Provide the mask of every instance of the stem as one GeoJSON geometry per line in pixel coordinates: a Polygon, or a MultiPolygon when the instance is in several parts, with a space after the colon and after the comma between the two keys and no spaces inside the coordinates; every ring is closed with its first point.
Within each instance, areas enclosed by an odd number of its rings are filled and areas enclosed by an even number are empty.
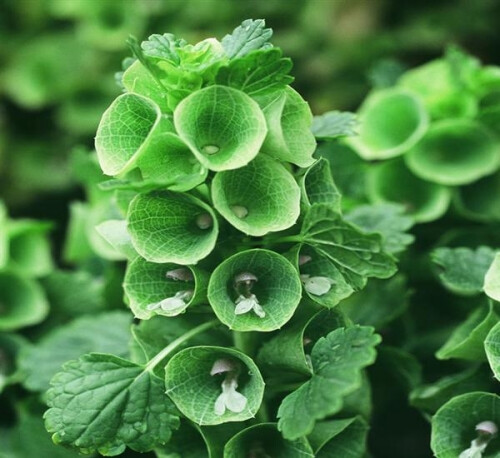
{"type": "Polygon", "coordinates": [[[266,404],[265,401],[263,401],[258,411],[257,411],[255,419],[256,419],[258,423],[266,423],[270,421],[270,419],[268,409],[266,404]]]}
{"type": "Polygon", "coordinates": [[[145,368],[146,371],[152,371],[162,360],[183,343],[188,340],[192,337],[204,331],[213,327],[219,323],[216,319],[211,321],[203,324],[196,327],[192,329],[173,341],[159,352],[158,354],[151,359],[145,368]]]}

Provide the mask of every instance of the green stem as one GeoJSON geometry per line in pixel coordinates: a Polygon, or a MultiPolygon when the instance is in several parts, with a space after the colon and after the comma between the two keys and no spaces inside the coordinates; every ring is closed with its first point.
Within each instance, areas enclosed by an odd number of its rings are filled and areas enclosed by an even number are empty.
{"type": "Polygon", "coordinates": [[[168,345],[164,348],[156,355],[150,360],[145,369],[147,371],[151,371],[167,356],[178,347],[186,341],[197,334],[201,333],[210,328],[216,326],[219,322],[218,320],[214,320],[198,326],[192,329],[173,341],[168,345]]]}
{"type": "Polygon", "coordinates": [[[258,424],[259,423],[268,423],[270,420],[270,418],[267,406],[265,402],[263,401],[257,413],[255,418],[258,424]]]}
{"type": "Polygon", "coordinates": [[[233,340],[235,348],[248,355],[252,357],[253,351],[253,347],[254,347],[253,343],[255,339],[253,333],[245,332],[233,331],[233,340]]]}

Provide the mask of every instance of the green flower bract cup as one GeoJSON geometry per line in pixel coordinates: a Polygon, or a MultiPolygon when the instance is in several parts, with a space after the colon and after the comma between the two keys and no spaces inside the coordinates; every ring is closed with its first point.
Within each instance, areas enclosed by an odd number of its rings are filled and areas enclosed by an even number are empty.
{"type": "Polygon", "coordinates": [[[489,130],[474,121],[464,120],[444,120],[433,124],[422,139],[405,155],[406,163],[413,173],[422,179],[444,185],[453,186],[468,184],[496,171],[500,165],[500,144],[494,137],[489,130]]]}
{"type": "Polygon", "coordinates": [[[240,331],[259,331],[264,332],[279,329],[291,318],[301,298],[302,289],[298,273],[290,262],[280,254],[265,249],[256,249],[240,252],[223,261],[214,271],[209,281],[208,298],[211,305],[220,321],[233,330],[240,331]],[[243,301],[242,297],[252,299],[259,304],[255,307],[241,314],[236,314],[237,303],[243,301]],[[238,277],[243,274],[250,274],[256,278],[250,289],[245,289],[246,284],[238,285],[238,277]],[[257,315],[259,305],[264,311],[264,316],[257,315]]]}
{"type": "Polygon", "coordinates": [[[239,351],[221,347],[199,346],[185,349],[176,354],[168,363],[165,370],[166,393],[173,401],[181,412],[189,419],[200,425],[215,425],[235,421],[243,421],[254,417],[261,404],[264,391],[264,383],[259,370],[252,359],[239,351]],[[237,391],[247,399],[244,409],[239,412],[234,412],[228,409],[222,414],[215,413],[215,404],[221,393],[221,382],[225,374],[212,374],[215,363],[220,360],[229,361],[234,366],[238,380],[237,391]]]}
{"type": "Polygon", "coordinates": [[[267,132],[265,118],[258,104],[242,91],[224,86],[215,85],[196,91],[184,99],[176,108],[174,114],[174,124],[179,135],[190,148],[199,161],[208,169],[217,171],[233,169],[242,167],[252,160],[259,152],[267,132]]]}
{"type": "Polygon", "coordinates": [[[360,109],[359,114],[360,123],[358,136],[353,137],[347,141],[358,153],[362,157],[367,160],[386,159],[401,155],[414,145],[424,134],[428,127],[429,117],[420,99],[407,91],[399,89],[389,89],[376,92],[369,96],[360,109]]]}

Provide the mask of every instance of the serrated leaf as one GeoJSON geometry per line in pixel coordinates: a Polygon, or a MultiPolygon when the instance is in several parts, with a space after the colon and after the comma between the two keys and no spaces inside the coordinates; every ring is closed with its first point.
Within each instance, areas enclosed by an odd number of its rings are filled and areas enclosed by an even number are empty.
{"type": "Polygon", "coordinates": [[[306,438],[304,437],[291,441],[284,439],[276,428],[276,424],[272,423],[261,423],[247,428],[232,437],[226,444],[224,448],[224,458],[239,458],[245,456],[253,456],[256,454],[267,456],[280,456],[290,458],[314,458],[315,456],[306,438]]]}
{"type": "Polygon", "coordinates": [[[279,162],[265,155],[261,154],[245,167],[216,173],[212,183],[212,198],[215,209],[233,226],[245,234],[256,236],[262,236],[270,232],[277,232],[291,227],[298,219],[300,212],[300,190],[292,174],[279,162]]]}
{"type": "Polygon", "coordinates": [[[433,414],[444,404],[456,396],[475,391],[495,391],[495,381],[491,379],[489,369],[483,365],[480,366],[474,366],[458,373],[448,375],[428,384],[422,385],[414,389],[410,394],[410,401],[411,405],[427,413],[433,414]]]}
{"type": "Polygon", "coordinates": [[[376,352],[374,348],[381,340],[379,335],[373,333],[373,328],[356,326],[349,328],[339,328],[318,341],[314,346],[311,355],[313,374],[310,380],[284,399],[278,411],[279,422],[278,427],[285,438],[294,439],[308,434],[312,431],[316,421],[341,410],[344,397],[358,388],[361,383],[361,372],[363,368],[373,363],[376,357],[376,352]]]}
{"type": "Polygon", "coordinates": [[[254,417],[261,404],[264,390],[264,383],[257,367],[251,358],[239,351],[222,347],[198,346],[185,349],[175,355],[167,364],[165,371],[165,380],[166,392],[172,399],[180,411],[189,419],[200,425],[216,425],[228,422],[241,421],[254,417]],[[242,411],[236,412],[227,409],[221,414],[215,412],[215,403],[221,393],[221,383],[223,379],[211,375],[211,371],[215,362],[222,358],[229,358],[239,364],[238,387],[237,391],[247,399],[246,403],[242,411]]]}
{"type": "Polygon", "coordinates": [[[148,40],[142,41],[141,46],[145,55],[150,57],[168,60],[175,64],[180,64],[180,58],[178,53],[178,49],[186,44],[185,40],[176,38],[173,34],[166,33],[164,34],[153,34],[148,37],[148,40]]]}
{"type": "Polygon", "coordinates": [[[64,363],[70,360],[76,359],[86,353],[94,352],[103,353],[110,353],[120,357],[128,356],[128,344],[130,337],[130,329],[131,319],[129,314],[124,312],[110,312],[104,314],[81,317],[47,334],[35,344],[24,349],[19,356],[18,363],[24,387],[31,391],[43,391],[49,388],[51,378],[59,371],[64,363]]]}
{"type": "Polygon", "coordinates": [[[369,427],[361,417],[355,417],[353,418],[327,421],[318,423],[308,438],[314,449],[316,458],[336,458],[341,456],[344,458],[363,458],[366,453],[366,444],[369,427]]]}
{"type": "Polygon", "coordinates": [[[220,67],[215,78],[215,83],[235,88],[253,96],[283,88],[287,85],[292,83],[294,79],[289,73],[292,67],[292,61],[288,58],[283,58],[280,48],[269,48],[271,49],[258,50],[239,58],[234,58],[230,60],[227,66],[220,67]]]}
{"type": "Polygon", "coordinates": [[[230,58],[235,58],[244,56],[250,52],[258,49],[270,47],[271,45],[268,41],[272,35],[272,29],[265,28],[265,21],[262,19],[255,20],[247,19],[230,34],[226,35],[221,42],[226,54],[230,58]]]}
{"type": "Polygon", "coordinates": [[[331,111],[318,116],[314,116],[311,128],[312,132],[317,139],[328,140],[346,136],[353,136],[357,134],[358,124],[357,118],[355,114],[350,112],[331,111]]]}
{"type": "Polygon", "coordinates": [[[495,251],[488,247],[482,246],[474,249],[464,247],[454,248],[438,248],[431,253],[431,260],[443,270],[439,274],[440,280],[445,287],[454,293],[469,296],[478,294],[482,292],[486,274],[495,256],[495,251]]]}
{"type": "Polygon", "coordinates": [[[500,381],[500,323],[497,323],[490,331],[486,337],[484,344],[487,357],[492,370],[497,380],[500,381]]]}
{"type": "Polygon", "coordinates": [[[179,420],[174,407],[170,400],[164,393],[163,381],[146,368],[112,355],[92,353],[65,364],[63,371],[55,375],[51,382],[51,387],[47,393],[47,403],[49,407],[44,416],[47,430],[52,433],[54,442],[79,449],[83,454],[95,451],[107,456],[114,456],[123,452],[127,446],[136,451],[147,452],[168,441],[173,430],[178,428],[179,420]]]}
{"type": "Polygon", "coordinates": [[[404,313],[408,307],[410,294],[406,279],[402,274],[398,274],[387,280],[371,279],[363,290],[359,291],[342,301],[341,308],[354,323],[371,326],[380,329],[404,313]]]}
{"type": "Polygon", "coordinates": [[[484,277],[484,286],[483,284],[484,291],[489,297],[498,302],[500,302],[500,253],[496,253],[494,258],[489,267],[484,277]]]}
{"type": "Polygon", "coordinates": [[[366,234],[347,222],[330,206],[326,204],[313,204],[305,215],[301,231],[303,242],[314,247],[318,251],[332,261],[345,278],[347,284],[351,285],[355,289],[361,289],[366,283],[366,277],[388,278],[395,273],[396,267],[393,258],[381,250],[382,241],[377,234],[366,234]]]}
{"type": "MultiPolygon", "coordinates": [[[[482,392],[474,392],[455,397],[440,408],[432,420],[431,448],[437,458],[456,458],[471,446],[471,441],[477,438],[476,425],[484,421],[490,421],[498,425],[500,424],[500,397],[495,394],[482,392]]],[[[486,457],[498,457],[498,443],[496,439],[495,444],[486,447],[486,457]]]]}
{"type": "Polygon", "coordinates": [[[382,239],[382,248],[385,252],[394,254],[405,250],[407,246],[414,242],[414,235],[406,233],[412,228],[414,221],[412,217],[406,214],[405,209],[402,205],[387,203],[378,203],[380,204],[364,205],[356,207],[345,215],[346,220],[368,233],[377,233],[381,235],[382,239]]]}
{"type": "Polygon", "coordinates": [[[492,327],[498,322],[499,318],[496,308],[495,303],[491,302],[486,306],[481,306],[474,310],[463,323],[459,325],[441,348],[436,353],[436,358],[441,359],[457,358],[475,361],[486,361],[486,356],[484,346],[485,339],[492,327]]]}

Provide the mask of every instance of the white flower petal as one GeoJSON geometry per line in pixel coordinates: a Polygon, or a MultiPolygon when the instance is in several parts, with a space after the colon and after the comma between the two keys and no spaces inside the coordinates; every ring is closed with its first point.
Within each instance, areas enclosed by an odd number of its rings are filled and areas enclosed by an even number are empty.
{"type": "Polygon", "coordinates": [[[329,292],[334,281],[327,277],[318,276],[314,277],[302,278],[307,276],[301,275],[302,280],[305,288],[308,293],[318,296],[321,296],[329,292]]]}
{"type": "Polygon", "coordinates": [[[162,310],[162,311],[167,312],[173,313],[183,311],[186,306],[186,304],[183,299],[181,299],[176,297],[172,297],[170,298],[164,299],[164,300],[160,302],[160,306],[162,310]]]}
{"type": "Polygon", "coordinates": [[[211,376],[227,372],[231,372],[235,370],[236,368],[234,362],[229,359],[224,358],[220,358],[215,361],[211,369],[210,374],[211,376]]]}
{"type": "Polygon", "coordinates": [[[214,407],[214,412],[215,414],[220,416],[224,414],[226,409],[226,393],[222,392],[218,397],[215,402],[214,407]]]}
{"type": "Polygon", "coordinates": [[[254,296],[250,296],[252,297],[246,298],[243,296],[239,296],[239,297],[236,302],[235,314],[238,315],[246,313],[253,309],[255,304],[254,296]]]}
{"type": "Polygon", "coordinates": [[[146,310],[152,311],[158,309],[160,306],[160,302],[155,302],[157,303],[152,303],[147,305],[146,308],[146,310]]]}
{"type": "Polygon", "coordinates": [[[226,394],[225,401],[225,405],[227,409],[235,413],[240,413],[245,409],[247,402],[247,398],[239,392],[235,391],[231,391],[226,394]]]}
{"type": "Polygon", "coordinates": [[[267,315],[261,305],[257,302],[255,302],[253,309],[254,312],[258,317],[263,318],[267,315]]]}

